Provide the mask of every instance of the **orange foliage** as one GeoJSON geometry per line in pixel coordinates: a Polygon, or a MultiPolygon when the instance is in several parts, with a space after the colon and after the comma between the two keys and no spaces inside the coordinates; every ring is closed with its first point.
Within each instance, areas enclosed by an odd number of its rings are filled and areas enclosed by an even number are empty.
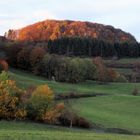
{"type": "Polygon", "coordinates": [[[56,105],[56,107],[46,112],[42,115],[42,119],[44,123],[45,122],[52,124],[57,123],[58,118],[62,115],[61,114],[65,107],[63,103],[60,103],[56,105]]]}
{"type": "Polygon", "coordinates": [[[7,35],[9,39],[11,39],[23,41],[47,41],[51,39],[53,40],[56,39],[67,36],[67,37],[76,36],[96,38],[103,39],[101,40],[114,41],[112,42],[116,41],[114,40],[122,42],[127,41],[129,42],[134,41],[134,42],[136,41],[133,36],[122,31],[116,29],[111,26],[105,26],[101,24],[87,22],[71,21],[67,21],[49,20],[45,20],[47,21],[40,22],[26,27],[19,30],[14,30],[16,31],[10,30],[8,34],[9,35],[7,35]]]}
{"type": "Polygon", "coordinates": [[[6,71],[8,71],[8,63],[4,60],[0,60],[0,69],[6,71]]]}

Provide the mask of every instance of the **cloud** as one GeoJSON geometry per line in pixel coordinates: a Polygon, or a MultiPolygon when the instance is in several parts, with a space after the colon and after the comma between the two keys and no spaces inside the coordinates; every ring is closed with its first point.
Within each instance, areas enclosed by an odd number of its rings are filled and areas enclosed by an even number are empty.
{"type": "Polygon", "coordinates": [[[39,11],[35,11],[30,14],[29,17],[26,18],[30,18],[30,17],[34,19],[35,20],[40,20],[51,19],[55,19],[55,16],[47,10],[37,10],[39,11]]]}

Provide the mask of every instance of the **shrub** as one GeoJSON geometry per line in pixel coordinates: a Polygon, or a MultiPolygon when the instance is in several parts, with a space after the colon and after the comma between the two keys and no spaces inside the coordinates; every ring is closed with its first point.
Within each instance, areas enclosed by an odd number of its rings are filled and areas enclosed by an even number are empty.
{"type": "Polygon", "coordinates": [[[26,117],[26,112],[23,106],[22,107],[21,98],[22,94],[24,93],[21,89],[17,88],[15,81],[9,80],[2,80],[4,81],[0,81],[0,118],[3,119],[22,119],[26,117]]]}
{"type": "Polygon", "coordinates": [[[4,60],[0,60],[0,72],[3,71],[8,71],[8,63],[4,60]]]}
{"type": "Polygon", "coordinates": [[[9,76],[7,72],[3,71],[2,72],[0,75],[0,81],[4,81],[8,80],[9,76]]]}
{"type": "Polygon", "coordinates": [[[85,118],[81,117],[77,117],[77,126],[79,127],[86,128],[90,128],[92,126],[90,124],[85,118]]]}
{"type": "Polygon", "coordinates": [[[42,115],[42,118],[43,122],[46,122],[50,124],[55,124],[60,122],[58,120],[62,113],[65,107],[66,106],[62,103],[57,104],[54,108],[53,108],[49,110],[46,112],[44,112],[46,113],[42,115]]]}
{"type": "Polygon", "coordinates": [[[69,126],[71,129],[73,126],[85,128],[90,128],[91,126],[90,122],[85,119],[86,118],[80,117],[74,112],[74,111],[69,108],[64,108],[66,109],[62,112],[60,117],[59,118],[60,123],[65,126],[69,126]]]}
{"type": "Polygon", "coordinates": [[[27,106],[27,110],[28,116],[30,119],[41,120],[42,120],[42,115],[46,113],[51,107],[53,103],[54,99],[54,95],[52,90],[46,85],[40,85],[42,86],[38,86],[33,92],[28,102],[27,106]]]}
{"type": "Polygon", "coordinates": [[[23,94],[21,98],[22,102],[24,102],[25,105],[31,97],[33,92],[36,88],[35,86],[32,86],[27,88],[25,93],[23,94]]]}
{"type": "Polygon", "coordinates": [[[27,108],[28,117],[29,119],[36,120],[51,124],[55,124],[58,123],[58,119],[61,115],[62,112],[65,107],[63,103],[61,103],[55,104],[54,99],[54,95],[52,90],[46,85],[42,85],[37,87],[32,87],[28,88],[26,92],[22,98],[22,99],[26,105],[27,103],[26,110],[27,108]]]}

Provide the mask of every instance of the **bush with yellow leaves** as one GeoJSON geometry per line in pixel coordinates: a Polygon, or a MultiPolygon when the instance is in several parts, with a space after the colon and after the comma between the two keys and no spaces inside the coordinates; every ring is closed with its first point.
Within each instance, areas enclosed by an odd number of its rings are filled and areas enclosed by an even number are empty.
{"type": "Polygon", "coordinates": [[[27,111],[28,117],[33,120],[42,120],[42,114],[44,114],[53,106],[54,100],[54,95],[52,90],[46,85],[41,85],[37,87],[33,92],[27,104],[27,109],[26,107],[27,111]]]}
{"type": "Polygon", "coordinates": [[[25,117],[29,119],[46,122],[52,124],[56,123],[61,114],[61,113],[64,108],[64,104],[61,103],[57,104],[54,101],[54,95],[52,90],[46,85],[41,85],[37,87],[32,87],[28,89],[25,91],[22,90],[17,87],[15,81],[7,79],[10,78],[6,72],[2,72],[0,75],[0,119],[4,119],[8,120],[13,119],[24,119],[25,117]]]}
{"type": "Polygon", "coordinates": [[[0,81],[0,119],[24,119],[22,118],[26,117],[26,110],[22,107],[20,97],[21,99],[21,97],[24,92],[25,91],[23,91],[17,87],[15,81],[11,80],[5,80],[7,79],[0,81]]]}

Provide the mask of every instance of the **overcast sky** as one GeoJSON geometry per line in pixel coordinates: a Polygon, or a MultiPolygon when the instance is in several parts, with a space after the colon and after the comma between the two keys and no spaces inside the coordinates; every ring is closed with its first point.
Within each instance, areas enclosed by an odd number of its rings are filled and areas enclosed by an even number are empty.
{"type": "Polygon", "coordinates": [[[62,19],[77,20],[88,21],[106,24],[108,25],[112,25],[117,28],[121,28],[121,29],[134,35],[139,42],[140,40],[140,0],[0,0],[0,33],[2,36],[6,30],[11,29],[15,29],[23,27],[29,24],[35,23],[35,22],[47,19],[62,19]]]}

